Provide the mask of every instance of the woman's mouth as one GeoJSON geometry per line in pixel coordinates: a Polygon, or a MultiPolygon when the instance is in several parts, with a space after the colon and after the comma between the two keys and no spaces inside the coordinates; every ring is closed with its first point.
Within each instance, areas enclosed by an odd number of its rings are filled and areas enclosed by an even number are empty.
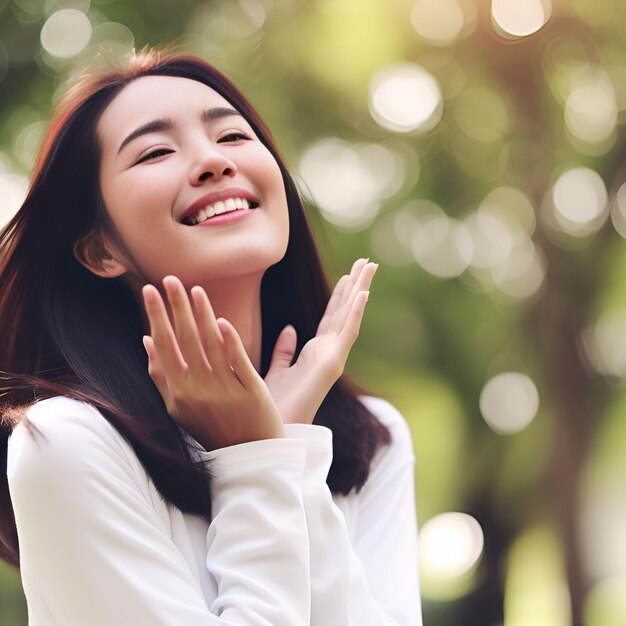
{"type": "Polygon", "coordinates": [[[181,223],[188,225],[195,225],[201,223],[218,215],[239,210],[252,209],[258,208],[258,203],[239,197],[235,197],[209,204],[203,207],[196,212],[184,218],[181,223]]]}

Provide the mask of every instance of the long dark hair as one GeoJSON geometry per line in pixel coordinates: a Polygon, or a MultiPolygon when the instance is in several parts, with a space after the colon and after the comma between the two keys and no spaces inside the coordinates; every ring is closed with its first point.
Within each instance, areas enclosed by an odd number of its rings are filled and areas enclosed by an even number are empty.
{"type": "MultiPolygon", "coordinates": [[[[290,228],[289,242],[284,258],[266,272],[262,284],[262,375],[266,374],[277,335],[289,323],[298,331],[298,351],[313,336],[331,294],[297,189],[264,123],[237,88],[217,70],[199,58],[147,50],[133,56],[125,67],[87,77],[70,91],[58,109],[42,145],[29,192],[20,210],[0,234],[0,400],[0,558],[19,566],[18,541],[6,475],[7,443],[10,433],[33,400],[62,395],[90,403],[127,439],[164,499],[186,513],[199,515],[210,521],[210,493],[207,467],[195,462],[184,435],[167,413],[161,397],[147,373],[147,359],[140,340],[144,331],[140,304],[123,278],[103,279],[88,271],[74,256],[75,245],[93,234],[111,229],[98,184],[99,148],[95,132],[96,123],[106,107],[128,83],[142,76],[157,75],[183,77],[204,83],[226,98],[245,118],[276,159],[282,173],[288,201],[290,228]]],[[[390,439],[388,430],[357,400],[357,389],[343,377],[331,388],[314,421],[333,429],[333,461],[327,482],[332,492],[345,494],[364,485],[375,450],[390,439]]]]}

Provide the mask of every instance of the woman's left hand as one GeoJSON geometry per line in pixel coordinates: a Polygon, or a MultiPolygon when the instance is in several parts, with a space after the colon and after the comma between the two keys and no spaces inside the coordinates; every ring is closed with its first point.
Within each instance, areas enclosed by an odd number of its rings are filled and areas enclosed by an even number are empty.
{"type": "Polygon", "coordinates": [[[360,258],[354,264],[350,273],[339,280],[332,294],[315,336],[304,345],[295,364],[291,364],[296,348],[296,330],[291,326],[285,327],[278,337],[265,381],[271,395],[278,407],[284,423],[312,423],[318,409],[330,389],[343,372],[348,355],[358,335],[369,293],[370,284],[379,265],[360,258]]]}

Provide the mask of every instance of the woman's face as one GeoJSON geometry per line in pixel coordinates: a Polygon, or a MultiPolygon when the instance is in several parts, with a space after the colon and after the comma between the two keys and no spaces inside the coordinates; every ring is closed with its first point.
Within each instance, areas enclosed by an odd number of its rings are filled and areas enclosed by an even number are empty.
{"type": "Polygon", "coordinates": [[[247,275],[261,274],[283,257],[287,246],[289,231],[287,201],[282,177],[276,160],[255,134],[245,119],[217,92],[200,82],[178,77],[150,76],[137,79],[125,87],[103,112],[96,129],[101,148],[100,188],[110,219],[132,261],[127,258],[124,251],[114,251],[129,271],[135,263],[142,279],[155,283],[168,274],[177,275],[188,288],[196,284],[209,287],[211,282],[247,275]]]}

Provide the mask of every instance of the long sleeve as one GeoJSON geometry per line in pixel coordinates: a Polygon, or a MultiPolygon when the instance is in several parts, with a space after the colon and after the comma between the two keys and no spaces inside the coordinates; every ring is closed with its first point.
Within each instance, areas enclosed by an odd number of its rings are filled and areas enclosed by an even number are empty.
{"type": "Polygon", "coordinates": [[[303,493],[309,533],[311,561],[312,626],[421,626],[422,622],[419,589],[417,551],[417,527],[414,498],[414,460],[409,430],[400,414],[386,401],[366,397],[365,404],[390,428],[393,443],[380,451],[374,460],[368,480],[360,492],[349,497],[354,498],[356,519],[351,530],[342,512],[334,503],[325,481],[332,459],[332,434],[324,427],[294,424],[286,428],[286,436],[307,439],[307,457],[303,493]]]}
{"type": "Polygon", "coordinates": [[[61,397],[36,404],[30,416],[41,435],[33,435],[19,425],[9,440],[8,477],[20,541],[22,576],[29,606],[29,623],[44,626],[114,626],[139,625],[162,626],[308,626],[310,606],[308,538],[301,491],[306,452],[305,441],[281,439],[245,444],[245,462],[239,462],[237,446],[217,451],[214,455],[220,469],[212,484],[214,519],[209,528],[207,561],[211,564],[219,592],[209,607],[196,577],[169,536],[167,525],[156,511],[146,476],[130,447],[95,409],[61,397]]]}

